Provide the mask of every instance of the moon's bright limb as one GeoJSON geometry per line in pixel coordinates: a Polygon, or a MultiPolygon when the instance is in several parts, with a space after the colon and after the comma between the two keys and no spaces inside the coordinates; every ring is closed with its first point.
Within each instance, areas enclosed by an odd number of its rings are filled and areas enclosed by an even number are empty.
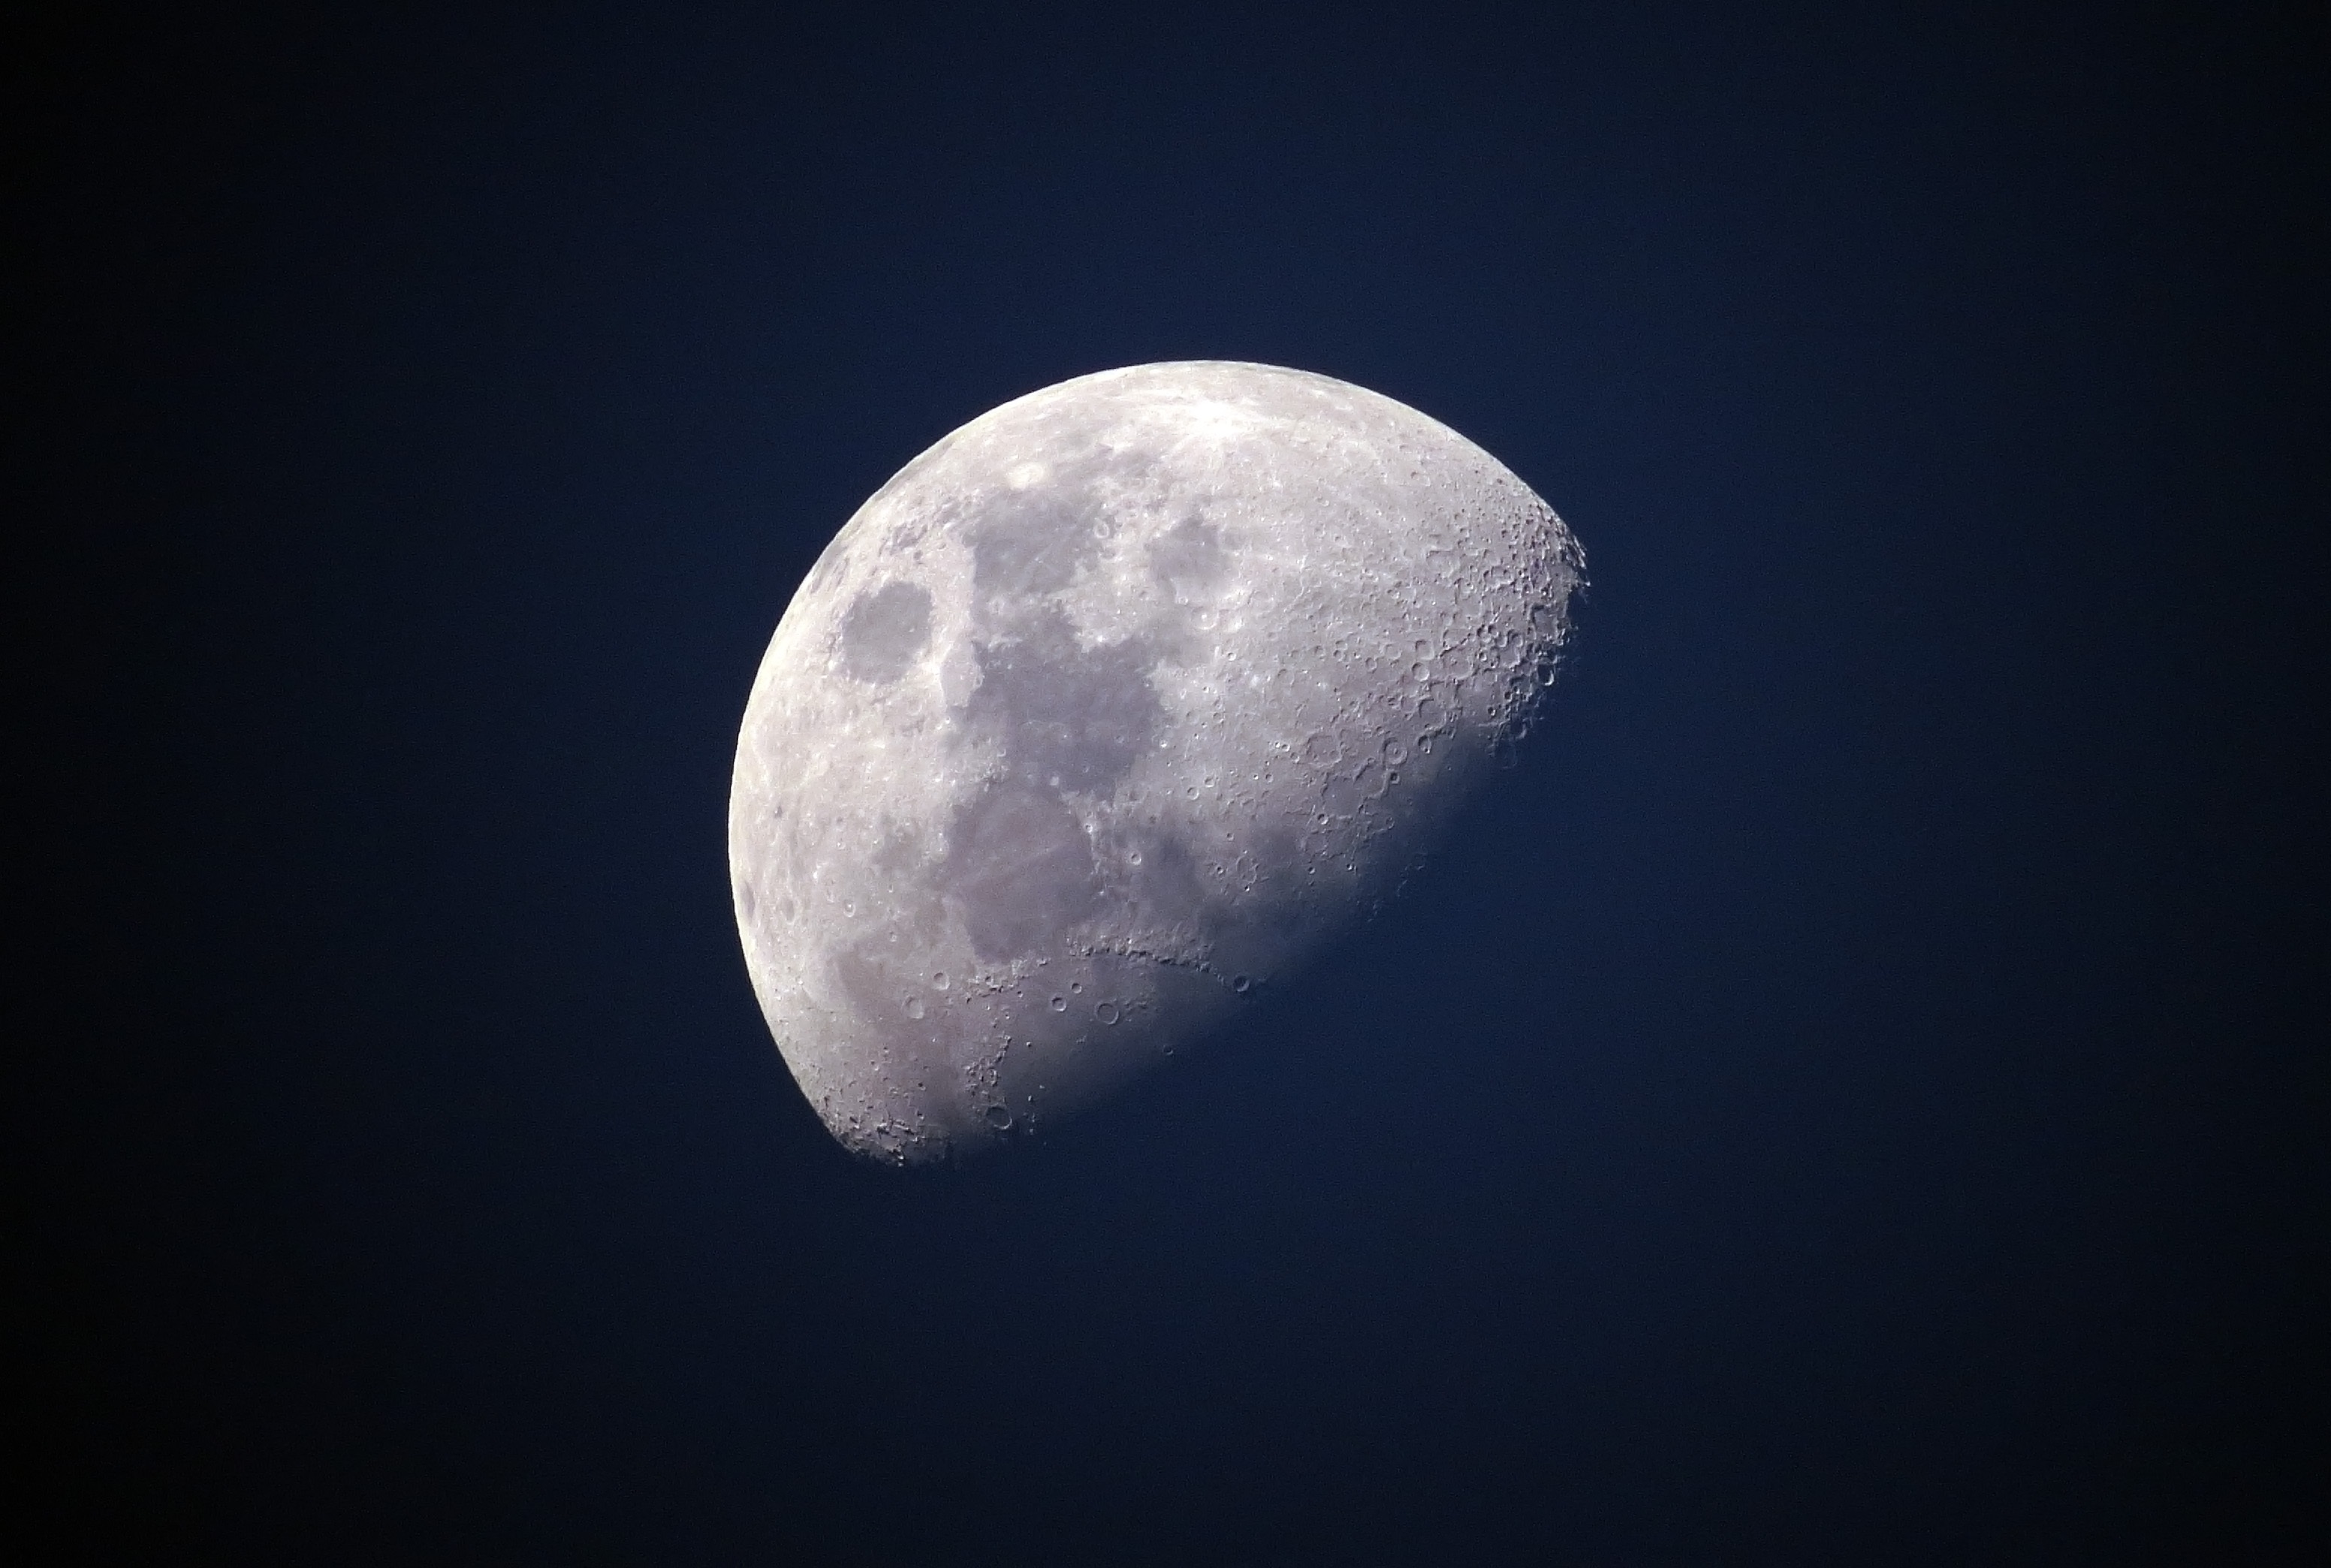
{"type": "Polygon", "coordinates": [[[903,1163],[928,1161],[1016,1136],[1087,1103],[1244,1004],[1394,887],[1497,746],[1518,734],[1555,669],[1584,558],[1569,530],[1524,483],[1465,438],[1395,401],[1318,375],[1256,365],[1194,361],[1088,375],[1017,399],[972,421],[911,461],[847,522],[794,596],[763,660],[742,724],[730,799],[729,851],[736,913],[751,977],[784,1060],[836,1138],[855,1152],[903,1163]]]}

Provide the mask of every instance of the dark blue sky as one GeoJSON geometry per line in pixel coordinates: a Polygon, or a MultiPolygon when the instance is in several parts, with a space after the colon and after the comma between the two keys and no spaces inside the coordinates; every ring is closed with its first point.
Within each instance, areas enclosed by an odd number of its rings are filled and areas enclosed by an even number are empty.
{"type": "Polygon", "coordinates": [[[64,569],[24,613],[52,641],[28,710],[68,727],[33,861],[60,889],[31,965],[62,995],[29,1095],[33,1262],[65,1330],[41,1342],[38,1383],[90,1560],[956,1563],[2317,1562],[2325,1544],[2326,1215],[2319,807],[2324,174],[2320,35],[2265,13],[1424,7],[1239,14],[1019,7],[827,24],[577,6],[553,19],[124,18],[41,60],[24,244],[37,265],[29,505],[64,569]],[[1192,356],[1290,364],[1371,385],[1475,438],[1549,499],[1586,544],[1594,588],[1547,723],[1413,895],[1270,1014],[1040,1146],[936,1175],[861,1169],[828,1140],[769,1045],[730,927],[722,822],[734,730],[761,649],[801,575],[855,505],[933,439],[1004,399],[1090,369],[1192,356]]]}

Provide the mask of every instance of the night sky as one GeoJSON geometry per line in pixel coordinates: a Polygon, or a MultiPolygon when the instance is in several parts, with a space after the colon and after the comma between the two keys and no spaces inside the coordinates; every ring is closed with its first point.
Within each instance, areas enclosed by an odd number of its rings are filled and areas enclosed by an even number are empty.
{"type": "Polygon", "coordinates": [[[2331,1562],[2331,1102],[2322,913],[2326,51],[2297,11],[1841,7],[994,8],[778,23],[784,9],[575,6],[547,15],[114,13],[18,62],[19,501],[20,723],[48,730],[20,817],[14,1252],[43,1316],[18,1402],[60,1562],[1986,1563],[2331,1562]],[[1383,391],[1475,439],[1551,501],[1586,546],[1593,587],[1547,717],[1411,895],[1266,1012],[1044,1141],[954,1169],[901,1174],[852,1160],[794,1088],[748,988],[728,905],[724,809],[738,717],[765,642],[809,565],[857,504],[933,440],[1005,399],[1098,368],[1185,357],[1281,363],[1383,391]]]}

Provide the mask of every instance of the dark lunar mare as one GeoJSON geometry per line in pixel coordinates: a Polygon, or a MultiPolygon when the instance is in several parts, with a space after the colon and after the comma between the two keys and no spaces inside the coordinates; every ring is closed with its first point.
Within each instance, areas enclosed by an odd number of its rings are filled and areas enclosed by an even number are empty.
{"type": "Polygon", "coordinates": [[[967,707],[966,725],[973,739],[1001,742],[1006,776],[1028,788],[1056,793],[1105,794],[1123,779],[1150,742],[1161,710],[1148,675],[1156,658],[1146,643],[1137,639],[1089,650],[1080,649],[1064,615],[1049,609],[1030,620],[1024,633],[1009,641],[975,645],[982,679],[967,707]]]}
{"type": "Polygon", "coordinates": [[[929,641],[932,599],[928,591],[918,584],[897,581],[858,597],[842,621],[842,649],[845,671],[856,679],[886,684],[899,679],[919,655],[929,641]]]}
{"type": "Polygon", "coordinates": [[[991,787],[956,813],[937,890],[959,902],[974,950],[981,958],[993,962],[1055,946],[1060,936],[1092,913],[1099,883],[1089,843],[1076,813],[1055,795],[1010,783],[991,787]]]}
{"type": "Polygon", "coordinates": [[[1079,566],[1097,555],[1101,537],[1094,528],[1106,518],[1100,490],[1104,481],[1129,487],[1157,465],[1156,454],[1136,451],[1114,451],[1093,445],[1080,436],[1057,440],[1032,452],[1031,461],[1045,465],[1046,478],[1023,490],[1000,487],[981,497],[972,529],[975,587],[984,598],[1009,600],[1056,591],[1070,584],[1079,566]]]}

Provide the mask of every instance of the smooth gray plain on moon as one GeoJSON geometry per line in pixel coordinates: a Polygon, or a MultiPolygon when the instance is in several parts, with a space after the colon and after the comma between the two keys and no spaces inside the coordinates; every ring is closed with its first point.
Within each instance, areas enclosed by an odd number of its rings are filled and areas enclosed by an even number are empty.
{"type": "Polygon", "coordinates": [[[1317,375],[1251,364],[1194,362],[1141,366],[1080,377],[1010,402],[961,427],[910,462],[848,521],[796,593],[763,660],[742,724],[730,798],[729,853],[737,918],[752,981],[780,1050],[808,1099],[844,1146],[880,1160],[924,1163],[1021,1136],[1092,1101],[1256,999],[1394,889],[1550,684],[1584,565],[1578,545],[1546,504],[1486,452],[1432,419],[1372,392],[1317,375]]]}

